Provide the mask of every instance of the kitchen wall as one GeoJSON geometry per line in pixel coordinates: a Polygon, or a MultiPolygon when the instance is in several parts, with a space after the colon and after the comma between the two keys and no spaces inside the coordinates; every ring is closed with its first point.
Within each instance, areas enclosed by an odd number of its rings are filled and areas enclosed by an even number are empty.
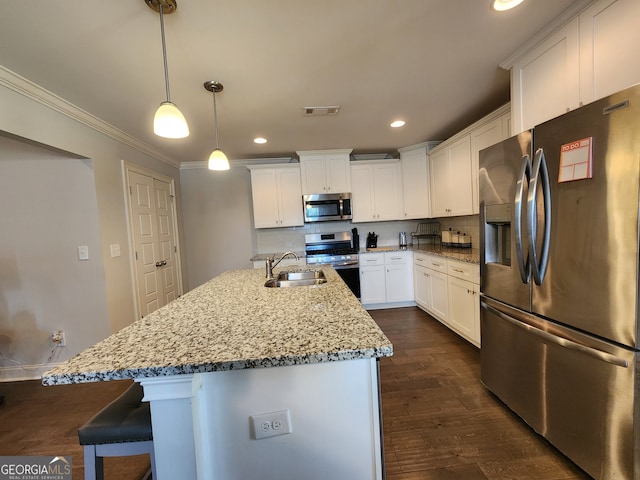
{"type": "Polygon", "coordinates": [[[0,197],[3,207],[0,213],[1,232],[0,241],[0,378],[30,378],[43,372],[49,363],[70,358],[71,352],[86,348],[110,334],[104,270],[102,260],[94,173],[91,161],[0,136],[0,197]],[[50,331],[63,329],[70,348],[54,348],[50,338],[50,331]],[[78,245],[88,246],[89,260],[78,261],[78,245]]]}
{"type": "Polygon", "coordinates": [[[250,172],[246,167],[237,165],[226,171],[210,171],[204,166],[181,169],[180,179],[183,205],[183,222],[186,235],[183,243],[186,254],[188,275],[185,290],[192,289],[227,270],[252,267],[250,260],[256,247],[256,235],[252,221],[250,172]]]}
{"type": "MultiPolygon", "coordinates": [[[[179,169],[162,158],[160,153],[154,152],[130,138],[25,79],[15,75],[0,66],[0,134],[26,144],[40,144],[44,149],[68,152],[68,158],[80,158],[89,159],[93,174],[93,193],[97,207],[96,215],[100,243],[90,250],[91,258],[102,263],[103,284],[89,283],[88,290],[82,294],[88,299],[106,297],[106,302],[92,302],[92,312],[77,318],[74,314],[75,329],[94,328],[96,335],[105,336],[135,321],[134,293],[123,180],[122,161],[127,161],[175,179],[178,211],[181,209],[179,169]],[[111,259],[109,245],[119,243],[122,255],[111,259]],[[105,317],[109,321],[105,331],[103,324],[105,317]]],[[[29,362],[39,362],[30,352],[39,351],[38,340],[30,337],[28,344],[13,352],[15,356],[29,362]]],[[[59,257],[69,245],[52,245],[46,242],[46,235],[38,246],[44,258],[59,257]]],[[[68,345],[65,349],[65,355],[71,356],[83,350],[90,338],[80,338],[69,332],[68,345]]],[[[39,298],[29,297],[25,311],[47,311],[53,295],[39,298]]],[[[55,188],[62,190],[74,189],[74,181],[66,177],[56,177],[55,188]]],[[[30,231],[16,232],[12,238],[16,245],[30,242],[30,231]]],[[[15,315],[11,325],[3,318],[0,327],[14,336],[18,328],[15,315]]],[[[16,205],[5,198],[6,193],[0,190],[0,199],[4,209],[15,209],[16,205]]],[[[44,330],[59,327],[59,319],[50,324],[38,324],[44,330]]],[[[183,283],[186,284],[186,261],[182,251],[183,283]]],[[[66,241],[76,249],[78,239],[70,238],[66,241]]],[[[52,208],[48,201],[42,201],[42,211],[52,208]]],[[[4,371],[0,370],[0,381],[7,379],[4,371]]],[[[180,223],[179,236],[184,239],[184,232],[180,223]]],[[[36,379],[39,373],[32,371],[30,376],[36,379]]],[[[6,156],[0,146],[0,159],[6,156]]],[[[52,283],[48,288],[54,288],[58,284],[52,283]]],[[[66,299],[70,303],[76,300],[66,299]]]]}

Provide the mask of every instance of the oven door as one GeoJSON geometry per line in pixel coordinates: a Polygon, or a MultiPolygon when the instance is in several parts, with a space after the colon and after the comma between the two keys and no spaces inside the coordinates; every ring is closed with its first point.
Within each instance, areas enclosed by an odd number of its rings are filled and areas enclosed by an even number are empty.
{"type": "Polygon", "coordinates": [[[358,262],[352,262],[344,264],[338,264],[332,265],[333,267],[353,293],[359,300],[361,296],[360,287],[360,281],[359,266],[358,262]]]}

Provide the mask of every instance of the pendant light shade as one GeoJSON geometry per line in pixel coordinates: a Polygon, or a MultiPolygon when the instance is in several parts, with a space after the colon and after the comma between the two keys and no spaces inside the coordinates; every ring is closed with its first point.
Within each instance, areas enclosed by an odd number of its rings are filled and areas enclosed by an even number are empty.
{"type": "Polygon", "coordinates": [[[178,108],[171,102],[167,101],[161,103],[154,116],[154,133],[159,136],[167,138],[183,138],[189,136],[189,130],[185,118],[178,108]]]}
{"type": "Polygon", "coordinates": [[[214,123],[216,143],[216,147],[209,156],[208,165],[208,169],[220,171],[230,169],[230,165],[227,156],[219,149],[218,138],[217,113],[215,94],[223,90],[223,86],[221,83],[214,81],[208,81],[203,84],[205,89],[213,94],[214,118],[214,123]]]}
{"type": "Polygon", "coordinates": [[[218,170],[216,171],[229,170],[230,168],[229,161],[225,154],[221,150],[216,148],[212,152],[209,157],[208,164],[208,169],[211,170],[218,170]]]}
{"type": "Polygon", "coordinates": [[[175,104],[171,102],[170,95],[169,80],[163,17],[163,13],[171,14],[176,11],[177,7],[176,0],[145,0],[146,4],[155,11],[159,12],[160,18],[163,57],[165,77],[166,101],[162,102],[156,112],[154,119],[154,133],[159,136],[167,138],[183,138],[189,136],[189,129],[185,118],[175,104]]]}
{"type": "Polygon", "coordinates": [[[511,9],[522,3],[523,0],[491,0],[490,6],[493,10],[498,11],[506,11],[511,9]]]}

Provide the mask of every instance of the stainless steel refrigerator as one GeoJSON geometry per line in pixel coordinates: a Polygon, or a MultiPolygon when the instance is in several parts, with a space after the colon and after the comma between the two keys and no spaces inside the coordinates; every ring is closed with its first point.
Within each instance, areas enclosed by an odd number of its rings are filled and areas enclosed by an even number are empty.
{"type": "Polygon", "coordinates": [[[482,151],[479,164],[481,260],[481,381],[504,403],[592,477],[600,479],[640,479],[640,436],[639,327],[640,87],[636,86],[582,107],[482,151]]]}

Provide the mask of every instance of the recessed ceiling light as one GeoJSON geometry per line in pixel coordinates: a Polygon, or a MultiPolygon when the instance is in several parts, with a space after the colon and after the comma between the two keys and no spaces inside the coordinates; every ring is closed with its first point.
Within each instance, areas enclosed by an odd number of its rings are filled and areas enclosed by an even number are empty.
{"type": "Polygon", "coordinates": [[[389,125],[393,128],[397,128],[401,127],[405,125],[405,121],[401,120],[395,120],[389,125]]]}
{"type": "Polygon", "coordinates": [[[259,144],[263,144],[267,143],[267,139],[266,139],[262,137],[258,137],[253,139],[254,143],[259,144]]]}
{"type": "Polygon", "coordinates": [[[490,5],[493,10],[498,11],[504,11],[509,10],[515,7],[520,4],[524,0],[492,0],[490,5]]]}

